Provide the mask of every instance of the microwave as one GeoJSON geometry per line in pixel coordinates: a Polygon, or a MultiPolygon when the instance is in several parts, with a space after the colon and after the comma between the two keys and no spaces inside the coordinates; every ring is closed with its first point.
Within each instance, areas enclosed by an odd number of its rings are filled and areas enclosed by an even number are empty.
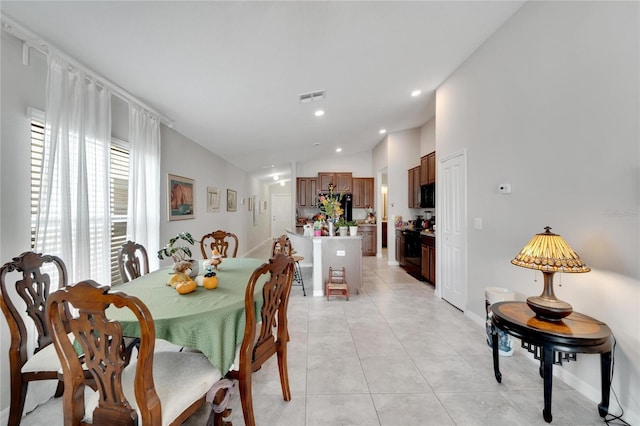
{"type": "Polygon", "coordinates": [[[420,208],[435,208],[435,183],[431,183],[433,184],[421,185],[420,190],[420,208]]]}

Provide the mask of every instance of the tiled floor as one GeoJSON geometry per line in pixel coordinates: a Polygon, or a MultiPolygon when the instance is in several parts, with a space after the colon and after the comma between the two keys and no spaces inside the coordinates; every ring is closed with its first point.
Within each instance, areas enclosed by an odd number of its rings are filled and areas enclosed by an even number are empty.
{"type": "MultiPolygon", "coordinates": [[[[542,415],[543,400],[542,385],[537,366],[517,349],[512,357],[500,357],[503,384],[496,383],[493,373],[491,354],[486,342],[484,329],[466,318],[461,312],[434,296],[433,286],[415,280],[398,267],[387,265],[386,258],[367,257],[363,259],[364,288],[360,295],[352,295],[348,302],[341,298],[329,301],[320,297],[303,297],[301,287],[293,287],[288,314],[291,340],[288,347],[288,362],[292,401],[283,402],[275,356],[253,376],[253,397],[256,421],[259,426],[317,426],[352,425],[374,426],[445,425],[545,425],[542,415]]],[[[553,379],[553,426],[602,425],[595,404],[559,380],[553,379]]],[[[234,389],[230,403],[233,425],[242,426],[244,422],[238,394],[234,389]]],[[[210,409],[206,405],[184,424],[194,426],[205,425],[210,409]]],[[[48,415],[38,419],[28,416],[22,424],[53,425],[48,415]]],[[[251,253],[251,257],[268,258],[269,244],[251,253]]],[[[308,291],[312,281],[307,277],[308,291]]]]}
{"type": "MultiPolygon", "coordinates": [[[[513,356],[500,358],[503,382],[499,385],[494,378],[490,351],[486,343],[484,329],[466,318],[461,312],[434,296],[434,287],[409,277],[401,268],[387,265],[386,258],[364,257],[364,291],[348,300],[303,296],[300,287],[293,288],[288,315],[291,340],[287,349],[292,400],[283,402],[275,357],[253,376],[253,398],[257,425],[269,426],[382,425],[386,426],[431,425],[545,425],[542,415],[543,400],[542,385],[537,366],[517,349],[513,356]]],[[[553,385],[553,426],[603,425],[595,404],[556,378],[553,385]]],[[[229,406],[233,409],[232,421],[235,426],[244,425],[238,394],[234,392],[229,406]]],[[[203,409],[191,418],[186,425],[203,425],[209,412],[203,409]]],[[[255,252],[251,256],[263,257],[255,252]]]]}

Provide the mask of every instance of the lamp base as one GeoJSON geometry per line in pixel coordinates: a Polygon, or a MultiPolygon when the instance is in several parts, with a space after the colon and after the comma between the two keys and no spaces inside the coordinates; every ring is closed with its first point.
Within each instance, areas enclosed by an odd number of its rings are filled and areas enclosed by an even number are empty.
{"type": "Polygon", "coordinates": [[[571,314],[573,310],[571,305],[568,303],[558,299],[552,299],[538,296],[527,297],[527,304],[536,314],[536,316],[546,320],[559,321],[563,318],[571,314]]]}

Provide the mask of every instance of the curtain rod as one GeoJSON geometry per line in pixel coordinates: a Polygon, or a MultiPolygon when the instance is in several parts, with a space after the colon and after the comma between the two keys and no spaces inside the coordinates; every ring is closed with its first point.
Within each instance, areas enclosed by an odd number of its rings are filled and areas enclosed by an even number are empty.
{"type": "Polygon", "coordinates": [[[56,47],[6,15],[2,15],[1,29],[16,37],[23,42],[23,63],[29,66],[29,47],[47,56],[53,50],[74,67],[79,69],[85,72],[97,80],[103,85],[111,89],[113,94],[128,103],[134,103],[139,105],[149,112],[157,116],[161,122],[171,128],[173,125],[174,121],[138,99],[124,89],[85,66],[78,61],[69,56],[56,47]]]}

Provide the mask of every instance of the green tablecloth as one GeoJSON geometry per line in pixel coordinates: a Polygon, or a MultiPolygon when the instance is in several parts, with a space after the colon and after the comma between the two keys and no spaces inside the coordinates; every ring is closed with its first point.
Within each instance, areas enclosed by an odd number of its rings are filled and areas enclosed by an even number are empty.
{"type": "MultiPolygon", "coordinates": [[[[247,283],[253,271],[265,262],[261,259],[247,258],[224,258],[217,274],[219,282],[217,289],[209,290],[198,286],[194,292],[186,295],[180,295],[174,288],[165,285],[172,272],[172,268],[168,267],[150,273],[128,283],[112,287],[114,291],[120,291],[137,297],[143,301],[149,309],[154,321],[156,338],[164,339],[181,346],[198,349],[208,357],[212,364],[224,372],[228,371],[234,359],[236,346],[242,342],[245,324],[244,300],[247,283]]],[[[138,322],[129,310],[111,307],[108,312],[109,317],[120,322],[126,336],[140,336],[140,331],[138,322]]],[[[261,280],[255,291],[256,307],[259,313],[262,305],[262,286],[265,280],[261,280]]],[[[261,319],[258,313],[257,320],[261,319]]]]}

